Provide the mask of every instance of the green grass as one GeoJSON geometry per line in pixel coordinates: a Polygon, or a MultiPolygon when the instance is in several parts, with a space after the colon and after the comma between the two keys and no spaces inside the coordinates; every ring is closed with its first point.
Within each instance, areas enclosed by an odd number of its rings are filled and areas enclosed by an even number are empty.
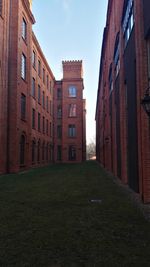
{"type": "Polygon", "coordinates": [[[146,221],[141,213],[132,203],[127,193],[120,187],[116,185],[105,171],[95,162],[82,163],[84,164],[70,165],[61,164],[33,170],[21,174],[0,176],[0,267],[10,266],[51,267],[118,267],[124,266],[127,267],[139,266],[141,267],[150,266],[150,223],[146,221]],[[91,203],[90,199],[101,199],[102,203],[91,203]]]}

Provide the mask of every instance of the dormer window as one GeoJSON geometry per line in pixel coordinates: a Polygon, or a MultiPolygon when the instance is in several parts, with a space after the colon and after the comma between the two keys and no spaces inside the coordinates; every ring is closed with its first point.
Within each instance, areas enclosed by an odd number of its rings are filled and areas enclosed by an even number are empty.
{"type": "Polygon", "coordinates": [[[124,13],[122,27],[123,29],[123,33],[125,41],[125,47],[130,37],[132,29],[133,29],[134,21],[134,16],[133,11],[134,1],[132,0],[128,0],[124,8],[124,13]]]}

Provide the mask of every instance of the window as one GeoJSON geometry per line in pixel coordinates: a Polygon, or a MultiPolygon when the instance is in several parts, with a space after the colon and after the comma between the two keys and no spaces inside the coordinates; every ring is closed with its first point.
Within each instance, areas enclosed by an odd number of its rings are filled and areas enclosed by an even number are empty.
{"type": "Polygon", "coordinates": [[[133,5],[133,0],[129,0],[125,2],[127,3],[126,4],[124,8],[124,12],[123,23],[122,25],[123,31],[125,42],[125,47],[130,37],[132,29],[133,29],[134,23],[133,5]]]}
{"type": "Polygon", "coordinates": [[[46,121],[46,133],[48,136],[48,118],[46,121]]]}
{"type": "Polygon", "coordinates": [[[32,164],[36,163],[35,162],[35,153],[36,143],[34,139],[32,142],[32,164]]]}
{"type": "Polygon", "coordinates": [[[57,108],[57,118],[62,118],[62,107],[59,105],[57,108]]]}
{"type": "Polygon", "coordinates": [[[47,142],[46,149],[46,160],[48,163],[48,156],[49,148],[49,144],[47,142]]]}
{"type": "Polygon", "coordinates": [[[45,134],[45,117],[43,115],[43,134],[45,134]]]}
{"type": "Polygon", "coordinates": [[[149,86],[150,84],[150,39],[148,40],[147,41],[147,56],[148,70],[148,76],[149,86]]]}
{"type": "Polygon", "coordinates": [[[41,63],[39,59],[38,61],[38,75],[40,78],[41,74],[41,63]]]}
{"type": "Polygon", "coordinates": [[[62,90],[63,89],[59,88],[57,90],[57,99],[61,99],[62,97],[62,90]]]}
{"type": "Polygon", "coordinates": [[[35,97],[35,80],[36,79],[32,78],[32,97],[36,98],[35,97]]]}
{"type": "Polygon", "coordinates": [[[48,88],[49,82],[49,78],[47,74],[47,80],[46,85],[47,83],[47,90],[48,88]]]}
{"type": "Polygon", "coordinates": [[[38,102],[40,105],[41,101],[41,89],[39,84],[38,86],[38,102]]]}
{"type": "Polygon", "coordinates": [[[49,153],[50,162],[52,162],[53,158],[53,148],[52,144],[50,144],[50,148],[49,153]]]}
{"type": "Polygon", "coordinates": [[[68,154],[68,158],[71,162],[72,161],[76,160],[76,150],[75,146],[71,145],[69,147],[68,154]]]}
{"type": "Polygon", "coordinates": [[[50,121],[50,137],[52,137],[52,123],[50,121]]]}
{"type": "Polygon", "coordinates": [[[50,80],[50,88],[49,89],[51,95],[52,92],[52,82],[50,80]]]}
{"type": "Polygon", "coordinates": [[[42,147],[42,159],[44,162],[45,158],[45,142],[43,142],[42,147]]]}
{"type": "MultiPolygon", "coordinates": [[[[27,36],[27,24],[24,18],[23,17],[22,24],[22,37],[26,42],[27,36]]],[[[1,0],[0,3],[2,2],[1,0]]]]}
{"type": "Polygon", "coordinates": [[[25,161],[25,136],[23,135],[21,135],[20,142],[20,165],[24,165],[25,161]]]}
{"type": "Polygon", "coordinates": [[[43,67],[43,83],[45,83],[45,69],[43,67]]]}
{"type": "Polygon", "coordinates": [[[21,119],[24,120],[25,120],[26,112],[26,96],[23,94],[21,94],[21,119]]]}
{"type": "Polygon", "coordinates": [[[32,109],[32,128],[35,129],[35,109],[32,109]]]}
{"type": "Polygon", "coordinates": [[[42,107],[45,108],[45,92],[43,90],[42,97],[42,107]]]}
{"type": "Polygon", "coordinates": [[[76,128],[74,124],[70,124],[68,127],[68,136],[71,137],[76,137],[76,128]]]}
{"type": "Polygon", "coordinates": [[[41,116],[39,112],[38,115],[38,130],[40,133],[41,127],[41,125],[40,127],[41,123],[41,116]]]}
{"type": "Polygon", "coordinates": [[[48,113],[48,95],[46,98],[46,109],[48,113]]]}
{"type": "Polygon", "coordinates": [[[25,80],[26,80],[26,57],[23,53],[21,59],[21,78],[25,80]]]}
{"type": "Polygon", "coordinates": [[[52,115],[52,101],[50,99],[50,115],[52,115]]]}
{"type": "Polygon", "coordinates": [[[32,56],[32,64],[35,69],[36,67],[36,54],[34,50],[33,49],[32,56]]]}
{"type": "Polygon", "coordinates": [[[117,78],[120,68],[120,60],[119,56],[120,50],[119,35],[119,34],[118,32],[116,39],[114,53],[114,58],[115,70],[115,74],[117,78]]]}
{"type": "Polygon", "coordinates": [[[110,65],[109,74],[109,91],[111,92],[113,89],[113,82],[112,69],[112,64],[110,65]]]}
{"type": "Polygon", "coordinates": [[[57,138],[61,139],[62,137],[62,126],[61,125],[57,125],[57,138]]]}
{"type": "Polygon", "coordinates": [[[70,104],[69,107],[69,117],[76,117],[76,104],[70,104]]]}
{"type": "Polygon", "coordinates": [[[37,162],[40,162],[40,140],[38,141],[37,152],[37,162]]]}
{"type": "Polygon", "coordinates": [[[62,148],[59,144],[57,147],[57,160],[60,161],[61,161],[62,157],[62,148]]]}
{"type": "Polygon", "coordinates": [[[76,87],[74,86],[70,86],[69,89],[69,97],[76,97],[77,91],[76,92],[76,87]]]}

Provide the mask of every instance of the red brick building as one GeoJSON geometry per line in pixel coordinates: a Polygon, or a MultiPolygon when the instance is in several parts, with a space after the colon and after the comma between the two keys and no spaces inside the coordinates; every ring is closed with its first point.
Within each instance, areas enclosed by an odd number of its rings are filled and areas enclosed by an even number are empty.
{"type": "Polygon", "coordinates": [[[122,1],[118,0],[109,0],[108,6],[106,26],[104,31],[100,67],[99,81],[97,98],[96,117],[96,147],[97,159],[103,166],[121,179],[123,183],[128,184],[134,191],[138,192],[145,203],[150,202],[150,136],[149,119],[142,106],[141,102],[149,85],[150,77],[150,15],[149,17],[150,4],[150,0],[126,0],[122,1]]]}
{"type": "MultiPolygon", "coordinates": [[[[32,30],[32,25],[36,22],[31,11],[31,1],[27,0],[0,0],[0,173],[14,172],[34,166],[40,166],[54,162],[54,149],[55,145],[54,130],[54,97],[55,83],[57,83],[37,40],[32,30]]],[[[83,110],[78,114],[82,117],[77,119],[83,123],[83,110]]],[[[63,119],[63,131],[66,131],[65,126],[65,116],[63,119]]],[[[66,105],[64,97],[62,108],[66,105]]],[[[83,137],[83,130],[78,136],[83,137]]],[[[79,143],[85,144],[85,140],[81,142],[78,138],[79,143]]],[[[81,150],[85,150],[84,146],[80,146],[81,150]]],[[[77,155],[75,162],[80,160],[77,155]]],[[[81,108],[80,103],[79,108],[81,108]]]]}
{"type": "Polygon", "coordinates": [[[83,162],[86,158],[86,148],[85,125],[85,101],[83,98],[83,88],[84,90],[83,80],[82,61],[63,61],[63,77],[62,81],[57,81],[55,85],[54,96],[54,157],[56,162],[62,161],[63,162],[83,162]]]}

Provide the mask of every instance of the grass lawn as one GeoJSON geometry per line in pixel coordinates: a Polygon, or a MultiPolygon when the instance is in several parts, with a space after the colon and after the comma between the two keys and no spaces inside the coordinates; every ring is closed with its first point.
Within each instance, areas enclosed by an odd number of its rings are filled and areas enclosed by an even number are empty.
{"type": "Polygon", "coordinates": [[[106,172],[95,162],[88,162],[82,164],[72,165],[61,164],[33,170],[23,174],[0,176],[0,267],[8,266],[52,267],[130,267],[137,266],[141,267],[150,266],[150,223],[146,221],[141,213],[132,203],[126,192],[115,184],[106,172]],[[91,202],[90,199],[101,199],[100,203],[91,202]]]}

